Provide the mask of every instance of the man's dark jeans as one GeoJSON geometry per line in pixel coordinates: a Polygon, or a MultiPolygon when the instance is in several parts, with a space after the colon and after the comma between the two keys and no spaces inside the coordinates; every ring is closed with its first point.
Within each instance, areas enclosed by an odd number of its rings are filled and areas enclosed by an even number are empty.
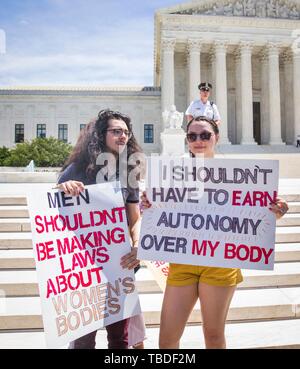
{"type": "MultiPolygon", "coordinates": [[[[128,328],[129,318],[124,320],[120,321],[107,326],[106,325],[108,345],[108,349],[128,349],[128,328]]],[[[96,337],[97,331],[94,331],[70,343],[69,349],[95,349],[96,345],[96,337]]]]}

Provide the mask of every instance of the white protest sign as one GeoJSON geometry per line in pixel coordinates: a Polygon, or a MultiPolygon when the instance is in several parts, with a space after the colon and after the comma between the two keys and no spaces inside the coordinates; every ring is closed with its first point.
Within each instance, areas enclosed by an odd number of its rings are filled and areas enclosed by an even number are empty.
{"type": "Polygon", "coordinates": [[[176,186],[176,178],[180,170],[176,167],[176,177],[170,168],[171,163],[167,171],[172,177],[174,187],[147,188],[147,196],[152,205],[150,209],[144,211],[139,246],[138,258],[142,260],[160,260],[173,263],[219,267],[272,270],[274,266],[274,256],[276,217],[269,209],[269,204],[276,199],[278,188],[278,161],[258,160],[239,160],[205,159],[204,166],[196,168],[193,174],[181,167],[181,172],[189,174],[187,180],[192,176],[195,182],[201,181],[204,185],[204,191],[199,191],[198,187],[181,188],[176,186]]]}
{"type": "Polygon", "coordinates": [[[41,301],[45,334],[48,347],[60,347],[73,340],[105,326],[140,313],[140,306],[135,283],[134,272],[120,267],[120,258],[131,250],[128,233],[126,212],[121,191],[116,183],[107,183],[84,187],[85,191],[77,197],[71,197],[57,190],[41,191],[35,191],[28,194],[28,203],[31,221],[34,254],[36,263],[41,301]]]}

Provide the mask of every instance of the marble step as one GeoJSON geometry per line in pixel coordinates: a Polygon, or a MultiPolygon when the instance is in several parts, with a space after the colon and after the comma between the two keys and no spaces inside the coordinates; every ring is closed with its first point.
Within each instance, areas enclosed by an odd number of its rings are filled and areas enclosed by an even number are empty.
{"type": "Polygon", "coordinates": [[[300,214],[296,213],[287,213],[285,216],[276,222],[277,227],[288,227],[288,226],[292,227],[296,226],[300,226],[300,214]]]}
{"type": "Polygon", "coordinates": [[[282,198],[286,200],[285,201],[292,203],[293,202],[300,202],[300,190],[299,193],[289,193],[288,191],[284,191],[286,192],[278,195],[282,198]]]}
{"type": "MultiPolygon", "coordinates": [[[[300,318],[300,288],[277,288],[273,289],[237,290],[232,301],[228,316],[228,321],[237,321],[289,319],[293,319],[300,318]]],[[[24,298],[14,297],[4,299],[5,305],[0,312],[0,330],[43,329],[40,301],[39,297],[28,297],[24,298]]],[[[163,294],[159,293],[156,294],[140,294],[141,307],[144,314],[145,321],[147,325],[159,325],[160,321],[160,313],[162,304],[163,294]]],[[[189,319],[189,323],[197,323],[201,322],[201,316],[199,307],[197,303],[189,319]]]]}
{"type": "Polygon", "coordinates": [[[294,202],[290,202],[288,203],[289,209],[289,213],[300,213],[300,201],[296,201],[294,202]]]}
{"type": "MultiPolygon", "coordinates": [[[[296,319],[292,320],[281,320],[257,322],[226,323],[226,339],[228,349],[253,349],[278,348],[276,349],[300,348],[300,339],[299,334],[300,320],[296,319]]],[[[201,324],[195,325],[188,325],[185,329],[181,339],[180,349],[201,349],[205,348],[204,338],[201,324]]],[[[146,334],[147,338],[144,343],[146,349],[157,349],[159,338],[159,327],[147,327],[146,334]]],[[[99,350],[107,348],[106,331],[102,329],[97,335],[96,340],[96,346],[99,350]]],[[[44,333],[40,332],[41,336],[44,333]]]]}
{"type": "Polygon", "coordinates": [[[6,206],[0,206],[0,218],[28,218],[29,216],[28,210],[27,206],[21,206],[23,205],[15,206],[10,206],[4,205],[6,206]]]}
{"type": "MultiPolygon", "coordinates": [[[[234,324],[228,323],[226,326],[226,335],[227,347],[230,349],[255,349],[275,348],[279,349],[300,348],[300,338],[299,334],[300,328],[300,319],[294,319],[292,320],[281,320],[235,323],[234,324]]],[[[43,331],[32,332],[21,331],[17,332],[0,332],[0,349],[46,349],[45,335],[43,331]]],[[[185,329],[181,340],[180,349],[200,349],[205,347],[204,342],[202,327],[198,325],[188,325],[185,329]]],[[[147,338],[144,342],[145,349],[158,349],[159,327],[147,327],[146,334],[147,338]]],[[[96,349],[107,349],[107,334],[105,328],[98,331],[96,338],[96,349]]],[[[134,353],[138,356],[138,351],[134,353]]],[[[63,349],[68,348],[65,345],[63,349]]]]}
{"type": "Polygon", "coordinates": [[[276,235],[275,242],[278,243],[285,243],[300,242],[300,227],[296,226],[298,227],[277,227],[276,230],[276,235]]]}
{"type": "Polygon", "coordinates": [[[0,260],[3,259],[33,259],[34,257],[33,250],[32,248],[30,249],[23,249],[25,250],[16,249],[0,250],[0,260]]]}
{"type": "Polygon", "coordinates": [[[300,243],[279,243],[275,244],[275,262],[287,262],[300,261],[300,243]]]}
{"type": "Polygon", "coordinates": [[[19,232],[17,233],[0,233],[0,250],[3,249],[32,249],[32,236],[30,232],[19,232]]]}
{"type": "Polygon", "coordinates": [[[14,195],[16,196],[0,196],[0,206],[6,205],[7,206],[20,206],[27,205],[27,201],[26,197],[22,196],[18,196],[14,195]]]}
{"type": "MultiPolygon", "coordinates": [[[[244,281],[239,285],[238,289],[244,289],[280,287],[291,287],[300,285],[300,262],[294,263],[283,263],[275,264],[274,271],[257,271],[243,270],[244,281]]],[[[4,291],[5,295],[8,297],[16,297],[39,296],[39,293],[37,281],[37,276],[35,272],[30,270],[22,271],[17,270],[11,271],[2,271],[0,273],[0,290],[4,291]]],[[[137,286],[139,293],[143,294],[156,293],[161,293],[160,289],[149,270],[143,267],[136,275],[137,281],[137,286]]]]}
{"type": "Polygon", "coordinates": [[[0,218],[0,232],[6,233],[11,232],[31,232],[31,226],[29,218],[0,218]]]}
{"type": "MultiPolygon", "coordinates": [[[[296,319],[292,320],[281,320],[257,322],[227,323],[226,328],[226,340],[228,349],[253,349],[278,348],[276,349],[300,348],[300,338],[299,334],[300,320],[296,319]]],[[[180,344],[180,349],[201,349],[205,348],[202,326],[196,325],[188,325],[185,329],[180,344]]],[[[159,327],[147,327],[146,333],[147,338],[144,343],[146,349],[158,349],[159,327]]],[[[102,330],[97,334],[96,343],[98,349],[106,349],[106,331],[102,330]]]]}
{"type": "Polygon", "coordinates": [[[35,270],[36,266],[35,264],[35,260],[32,258],[21,258],[23,259],[15,258],[3,258],[5,259],[0,259],[0,270],[35,270]]]}
{"type": "MultiPolygon", "coordinates": [[[[31,232],[31,226],[29,218],[0,218],[0,233],[22,232],[31,232]]],[[[294,213],[296,214],[287,214],[281,219],[277,221],[277,226],[280,227],[288,227],[288,226],[292,227],[296,226],[300,227],[300,214],[294,213]]]]}

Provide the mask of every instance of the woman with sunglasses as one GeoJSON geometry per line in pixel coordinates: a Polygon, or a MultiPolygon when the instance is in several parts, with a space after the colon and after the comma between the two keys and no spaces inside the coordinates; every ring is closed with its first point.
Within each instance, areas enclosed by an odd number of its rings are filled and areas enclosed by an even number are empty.
{"type": "MultiPolygon", "coordinates": [[[[231,301],[237,286],[243,279],[240,269],[235,269],[208,267],[178,264],[170,264],[169,273],[163,303],[161,315],[159,345],[163,349],[175,349],[179,348],[180,340],[189,317],[198,299],[200,300],[202,319],[206,348],[214,349],[219,349],[226,348],[225,333],[225,324],[231,301]]],[[[191,120],[187,126],[187,138],[190,155],[203,154],[205,158],[213,158],[215,153],[215,148],[219,138],[219,132],[218,125],[213,121],[205,117],[198,117],[191,120]]],[[[287,203],[281,199],[277,199],[276,204],[271,205],[271,209],[276,215],[278,219],[286,213],[288,209],[287,203]]],[[[142,206],[147,209],[151,206],[144,191],[142,198],[142,206]]]]}
{"type": "MultiPolygon", "coordinates": [[[[121,267],[131,269],[139,267],[139,261],[136,257],[137,253],[137,247],[139,236],[139,227],[135,226],[139,223],[140,216],[139,199],[139,190],[131,188],[127,183],[127,179],[118,172],[121,157],[127,165],[129,156],[135,153],[142,151],[133,135],[129,117],[119,112],[108,110],[101,110],[97,119],[89,123],[81,132],[77,142],[70,156],[62,170],[57,188],[72,196],[78,196],[80,192],[84,190],[84,186],[99,183],[99,172],[104,166],[97,165],[97,160],[102,153],[112,154],[115,159],[106,163],[112,170],[116,162],[117,171],[111,171],[111,176],[108,174],[102,176],[104,181],[109,181],[120,180],[122,184],[122,192],[127,213],[129,233],[132,241],[132,251],[123,257],[120,263],[121,267]],[[124,151],[127,147],[127,153],[124,151]]],[[[128,329],[129,319],[125,319],[106,327],[109,349],[124,349],[128,348],[128,329]]],[[[70,348],[77,349],[91,349],[96,347],[96,331],[89,334],[76,340],[70,344],[70,348]]]]}

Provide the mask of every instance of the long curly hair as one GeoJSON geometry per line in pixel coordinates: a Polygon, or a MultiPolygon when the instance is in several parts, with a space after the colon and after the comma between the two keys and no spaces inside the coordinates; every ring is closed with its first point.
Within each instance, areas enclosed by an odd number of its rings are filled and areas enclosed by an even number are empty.
{"type": "Polygon", "coordinates": [[[98,172],[103,166],[97,165],[96,162],[99,154],[104,153],[109,151],[106,145],[106,138],[107,130],[109,127],[109,121],[113,119],[124,121],[132,135],[131,136],[127,143],[127,161],[131,154],[138,152],[142,153],[142,149],[137,142],[132,131],[131,119],[126,115],[117,111],[106,109],[99,112],[97,119],[90,121],[85,128],[81,130],[78,140],[70,156],[61,170],[64,171],[72,162],[78,170],[84,171],[89,179],[95,179],[98,172]]]}

